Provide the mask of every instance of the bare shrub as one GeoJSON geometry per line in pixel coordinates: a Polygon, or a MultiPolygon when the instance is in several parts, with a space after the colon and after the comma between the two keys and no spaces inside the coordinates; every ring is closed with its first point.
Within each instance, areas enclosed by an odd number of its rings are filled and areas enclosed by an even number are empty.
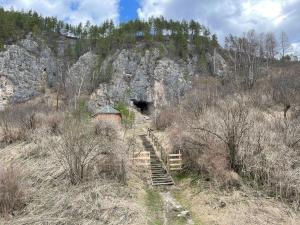
{"type": "MultiPolygon", "coordinates": [[[[75,120],[70,120],[65,123],[61,140],[54,149],[55,156],[64,168],[69,179],[72,184],[77,184],[87,179],[95,168],[101,171],[96,165],[104,165],[104,160],[106,163],[108,159],[113,159],[108,162],[109,166],[116,168],[120,165],[122,165],[122,162],[118,161],[121,157],[117,157],[118,153],[115,149],[119,149],[117,145],[119,141],[117,137],[112,138],[116,132],[112,129],[106,129],[114,132],[114,134],[104,132],[100,132],[96,133],[94,128],[87,124],[75,120]]],[[[121,172],[125,174],[125,170],[121,172]]]]}
{"type": "Polygon", "coordinates": [[[18,113],[16,116],[19,123],[23,130],[33,130],[37,128],[37,121],[36,114],[38,110],[38,106],[36,105],[32,105],[28,104],[30,105],[25,105],[19,106],[19,111],[18,109],[16,113],[18,113]]]}
{"type": "Polygon", "coordinates": [[[23,206],[23,201],[23,193],[22,193],[19,181],[19,175],[16,169],[12,167],[9,167],[5,169],[4,168],[0,168],[0,213],[5,214],[12,214],[14,210],[16,210],[23,206]]]}
{"type": "Polygon", "coordinates": [[[279,76],[272,79],[271,83],[273,87],[273,100],[277,103],[282,105],[283,107],[283,112],[284,118],[286,121],[287,117],[287,113],[290,109],[293,105],[294,106],[299,103],[300,97],[300,83],[299,78],[297,75],[291,74],[284,74],[284,73],[279,76]]]}
{"type": "Polygon", "coordinates": [[[10,144],[20,139],[20,131],[19,129],[15,127],[15,122],[12,117],[12,116],[8,110],[3,111],[5,112],[1,112],[0,117],[0,124],[2,132],[2,137],[1,141],[7,144],[10,144]]]}
{"type": "Polygon", "coordinates": [[[47,126],[49,129],[51,133],[55,134],[59,134],[61,131],[61,126],[63,122],[64,117],[63,117],[62,113],[53,113],[55,114],[50,114],[47,118],[47,126]]]}
{"type": "Polygon", "coordinates": [[[9,107],[9,108],[5,109],[5,111],[1,112],[0,120],[0,124],[2,131],[3,134],[2,141],[8,144],[12,143],[18,140],[20,140],[26,138],[28,130],[29,131],[31,131],[37,128],[38,123],[36,115],[38,110],[38,106],[27,103],[26,104],[22,104],[9,107]]]}
{"type": "Polygon", "coordinates": [[[171,126],[174,121],[175,115],[177,115],[173,112],[174,111],[170,109],[166,109],[164,110],[163,110],[154,118],[153,123],[154,127],[158,130],[164,130],[169,127],[171,126]]]}
{"type": "Polygon", "coordinates": [[[242,102],[238,100],[239,101],[230,101],[224,102],[219,104],[219,107],[208,108],[203,115],[203,119],[196,121],[190,121],[189,129],[193,130],[197,132],[202,136],[208,135],[212,137],[217,141],[223,143],[228,153],[228,156],[230,168],[237,172],[239,171],[240,167],[237,157],[239,149],[241,143],[245,137],[252,123],[248,119],[249,111],[248,107],[242,102]]]}
{"type": "Polygon", "coordinates": [[[252,113],[252,117],[257,118],[256,114],[263,115],[263,118],[258,121],[254,119],[254,125],[251,129],[246,140],[241,144],[240,149],[239,156],[242,167],[241,174],[249,179],[252,185],[256,187],[263,187],[270,195],[284,199],[288,201],[298,210],[300,206],[300,185],[299,168],[300,154],[299,156],[300,147],[299,143],[300,139],[300,130],[299,121],[295,120],[282,121],[282,117],[278,117],[268,114],[264,114],[260,111],[256,111],[252,113]]]}
{"type": "MultiPolygon", "coordinates": [[[[179,148],[181,150],[184,168],[185,170],[194,172],[201,175],[204,179],[212,181],[220,187],[238,186],[239,182],[232,174],[228,161],[228,154],[222,143],[215,142],[214,138],[206,134],[201,133],[195,130],[189,130],[186,132],[182,132],[178,129],[174,129],[172,133],[172,137],[173,151],[178,152],[179,148]]],[[[182,131],[183,127],[180,128],[182,131]]]]}
{"type": "Polygon", "coordinates": [[[217,99],[227,91],[223,90],[222,89],[221,84],[219,80],[215,78],[208,76],[210,77],[202,77],[194,80],[193,83],[193,88],[190,92],[185,95],[185,98],[181,105],[184,110],[184,112],[190,114],[188,115],[197,118],[202,114],[203,110],[204,109],[213,105],[214,105],[217,99]]]}
{"type": "Polygon", "coordinates": [[[96,135],[101,136],[107,137],[109,141],[113,141],[118,135],[116,130],[117,130],[116,126],[115,124],[103,121],[98,121],[94,126],[94,130],[96,135]]]}
{"type": "MultiPolygon", "coordinates": [[[[2,132],[2,142],[9,144],[19,140],[24,140],[28,137],[30,133],[37,129],[42,127],[42,126],[46,120],[47,116],[46,116],[49,112],[49,108],[45,105],[41,103],[35,103],[28,102],[20,104],[14,105],[5,109],[4,111],[0,113],[0,128],[2,132]]],[[[55,114],[51,114],[54,121],[55,114]]]]}

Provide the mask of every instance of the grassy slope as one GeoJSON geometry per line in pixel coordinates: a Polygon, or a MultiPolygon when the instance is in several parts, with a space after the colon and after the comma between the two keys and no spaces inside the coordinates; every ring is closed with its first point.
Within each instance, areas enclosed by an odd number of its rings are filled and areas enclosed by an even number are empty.
{"type": "Polygon", "coordinates": [[[230,225],[244,225],[248,224],[265,225],[269,224],[284,225],[300,225],[300,214],[293,211],[286,205],[277,200],[264,197],[261,193],[247,189],[245,186],[244,190],[224,191],[216,190],[207,183],[201,181],[195,182],[196,178],[186,177],[180,177],[177,181],[180,191],[173,191],[173,196],[185,207],[190,210],[194,220],[201,224],[230,225]],[[224,207],[220,206],[223,201],[226,205],[224,207]]]}
{"type": "Polygon", "coordinates": [[[22,143],[14,144],[0,150],[0,159],[1,165],[7,166],[11,164],[18,168],[21,174],[26,206],[22,211],[15,212],[15,216],[7,220],[0,217],[0,224],[13,224],[17,225],[28,224],[33,224],[38,225],[47,223],[52,224],[76,224],[80,225],[89,224],[128,224],[133,225],[146,224],[142,206],[139,202],[139,193],[143,190],[141,180],[135,176],[131,176],[128,181],[128,186],[123,186],[113,180],[102,178],[92,181],[88,181],[76,186],[69,185],[68,181],[63,175],[61,166],[56,163],[51,152],[44,146],[49,146],[48,140],[55,137],[50,137],[45,134],[45,137],[41,137],[41,130],[35,139],[34,137],[29,143],[22,143]]]}

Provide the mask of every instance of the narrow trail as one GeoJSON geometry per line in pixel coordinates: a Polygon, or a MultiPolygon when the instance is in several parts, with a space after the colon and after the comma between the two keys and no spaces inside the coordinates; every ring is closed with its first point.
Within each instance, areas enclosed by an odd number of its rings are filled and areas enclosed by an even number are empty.
{"type": "Polygon", "coordinates": [[[164,217],[164,225],[171,225],[173,220],[174,220],[174,217],[179,220],[180,220],[184,221],[180,224],[190,225],[194,225],[194,223],[189,212],[185,209],[182,206],[171,194],[169,191],[165,191],[167,192],[160,192],[160,194],[163,200],[164,204],[164,209],[163,213],[164,217]]]}
{"type": "MultiPolygon", "coordinates": [[[[175,184],[168,181],[168,183],[163,190],[158,187],[154,186],[154,190],[158,192],[163,202],[163,212],[162,210],[163,225],[172,225],[176,224],[185,225],[195,225],[190,214],[188,210],[187,210],[173,197],[169,188],[172,188],[172,186],[168,187],[169,184],[175,184]]],[[[150,148],[154,147],[152,145],[148,139],[146,134],[149,127],[151,123],[151,121],[149,117],[142,114],[138,111],[134,109],[136,115],[134,127],[135,133],[137,138],[139,137],[142,141],[142,145],[145,149],[150,148]]],[[[161,179],[165,179],[169,177],[164,173],[164,178],[156,176],[158,174],[152,174],[152,179],[156,180],[156,183],[160,184],[161,179]]],[[[152,172],[156,172],[157,169],[163,170],[155,164],[159,160],[155,158],[154,163],[152,166],[152,172]]],[[[151,154],[155,154],[153,149],[152,149],[151,154]]]]}
{"type": "Polygon", "coordinates": [[[150,166],[151,178],[151,182],[152,186],[163,186],[174,185],[174,182],[172,178],[168,172],[166,170],[163,165],[163,164],[155,152],[155,150],[151,142],[148,140],[147,135],[140,135],[141,141],[142,139],[143,145],[145,150],[150,153],[150,166]]]}

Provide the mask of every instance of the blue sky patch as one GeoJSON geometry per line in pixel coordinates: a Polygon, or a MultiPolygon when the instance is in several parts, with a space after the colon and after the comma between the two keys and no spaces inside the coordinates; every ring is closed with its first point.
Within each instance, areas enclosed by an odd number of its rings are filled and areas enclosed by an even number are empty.
{"type": "Polygon", "coordinates": [[[70,8],[73,12],[74,11],[78,10],[80,2],[79,4],[79,1],[72,1],[70,4],[70,8]]]}
{"type": "Polygon", "coordinates": [[[138,17],[137,12],[138,7],[139,9],[139,1],[137,0],[120,0],[120,22],[126,22],[130,20],[135,19],[138,17]]]}

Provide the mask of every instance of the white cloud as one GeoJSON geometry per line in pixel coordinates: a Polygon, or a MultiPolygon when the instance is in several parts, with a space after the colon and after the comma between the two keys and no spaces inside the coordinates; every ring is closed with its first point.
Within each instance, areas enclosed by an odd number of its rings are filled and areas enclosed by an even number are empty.
{"type": "Polygon", "coordinates": [[[296,42],[296,43],[291,44],[292,50],[291,48],[291,53],[296,55],[299,59],[300,61],[300,42],[296,42]]]}
{"type": "Polygon", "coordinates": [[[262,1],[255,2],[251,1],[245,1],[243,4],[243,12],[244,16],[249,17],[253,17],[253,16],[266,18],[267,19],[276,19],[276,18],[281,16],[282,14],[282,5],[279,1],[265,0],[264,0],[262,1]]]}
{"type": "Polygon", "coordinates": [[[94,24],[99,24],[107,19],[111,19],[118,23],[119,17],[119,0],[0,0],[0,5],[6,9],[10,9],[12,7],[16,10],[32,10],[36,11],[44,16],[55,16],[60,19],[64,20],[73,24],[77,24],[80,22],[85,22],[88,20],[94,24]],[[76,6],[72,10],[71,6],[72,4],[76,6]]]}
{"type": "Polygon", "coordinates": [[[140,8],[137,10],[139,18],[146,19],[152,16],[163,16],[169,19],[194,19],[207,26],[211,29],[211,31],[217,34],[221,43],[224,41],[224,37],[230,33],[239,35],[250,29],[254,29],[260,32],[274,31],[278,33],[283,30],[287,31],[288,34],[292,43],[300,41],[297,36],[300,26],[298,22],[300,18],[299,14],[300,8],[300,0],[221,0],[214,0],[140,0],[140,8]]]}

